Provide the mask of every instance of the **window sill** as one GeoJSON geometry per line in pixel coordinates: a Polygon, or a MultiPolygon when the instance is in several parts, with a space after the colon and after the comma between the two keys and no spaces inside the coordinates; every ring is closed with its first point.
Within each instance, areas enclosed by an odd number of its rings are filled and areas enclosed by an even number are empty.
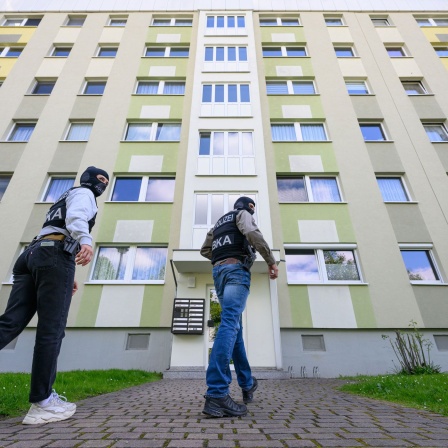
{"type": "Polygon", "coordinates": [[[187,59],[190,57],[188,56],[142,56],[142,58],[147,59],[159,59],[157,58],[164,59],[187,59]]]}
{"type": "Polygon", "coordinates": [[[181,141],[179,140],[173,141],[169,141],[163,140],[165,141],[153,140],[120,140],[120,143],[178,143],[181,141]]]}
{"type": "Polygon", "coordinates": [[[59,143],[88,143],[88,140],[59,140],[59,143]]]}
{"type": "Polygon", "coordinates": [[[417,201],[384,201],[385,204],[419,204],[419,202],[417,201]]]}
{"type": "Polygon", "coordinates": [[[1,141],[0,143],[9,143],[20,144],[27,143],[30,141],[14,141],[4,140],[6,141],[1,141]]]}
{"type": "Polygon", "coordinates": [[[47,96],[47,97],[51,95],[52,94],[37,94],[27,93],[29,94],[25,94],[24,96],[29,97],[36,97],[36,96],[38,97],[47,96]]]}
{"type": "Polygon", "coordinates": [[[392,143],[395,141],[393,140],[364,140],[365,143],[376,143],[374,144],[380,143],[378,144],[387,143],[392,143]]]}
{"type": "MultiPolygon", "coordinates": [[[[215,178],[220,177],[226,178],[227,177],[257,177],[257,174],[195,174],[196,177],[211,177],[215,178]]],[[[201,157],[205,157],[204,156],[201,156],[201,157]]],[[[209,156],[205,156],[206,157],[208,157],[209,156]]]]}
{"type": "Polygon", "coordinates": [[[448,143],[448,141],[430,141],[430,143],[437,144],[444,144],[448,143]]]}
{"type": "Polygon", "coordinates": [[[411,285],[416,286],[448,286],[448,283],[440,282],[434,282],[416,281],[410,281],[411,285]]]}
{"type": "Polygon", "coordinates": [[[250,73],[250,70],[202,70],[202,73],[222,73],[226,74],[231,73],[250,73]]]}
{"type": "Polygon", "coordinates": [[[104,203],[109,204],[173,204],[173,201],[115,201],[107,200],[109,201],[104,201],[104,203]]]}
{"type": "Polygon", "coordinates": [[[280,55],[282,56],[263,56],[263,58],[306,58],[311,59],[311,57],[307,55],[305,56],[286,56],[280,55]]]}
{"type": "Polygon", "coordinates": [[[413,57],[411,56],[390,56],[390,59],[413,59],[413,57]]]}
{"type": "Polygon", "coordinates": [[[303,202],[279,202],[279,204],[284,205],[295,205],[300,204],[298,205],[307,204],[347,204],[349,203],[344,201],[334,202],[327,202],[305,201],[303,202]]]}
{"type": "Polygon", "coordinates": [[[376,96],[375,94],[371,93],[348,93],[349,96],[365,96],[372,97],[376,96]]]}
{"type": "Polygon", "coordinates": [[[50,56],[45,56],[45,58],[49,58],[54,59],[52,58],[57,58],[61,59],[68,58],[68,55],[66,56],[48,55],[50,56]]]}
{"type": "Polygon", "coordinates": [[[301,286],[305,285],[312,286],[336,286],[334,285],[344,286],[348,285],[350,286],[354,285],[367,286],[369,285],[369,283],[361,282],[339,281],[338,282],[334,281],[330,281],[326,282],[297,282],[293,283],[287,282],[288,286],[301,285],[301,286]]]}
{"type": "Polygon", "coordinates": [[[435,94],[431,93],[426,93],[422,94],[407,94],[407,96],[412,97],[420,97],[435,96],[435,94]]]}
{"type": "Polygon", "coordinates": [[[104,280],[102,281],[89,281],[84,283],[84,285],[164,285],[166,281],[110,281],[104,280]]]}
{"type": "Polygon", "coordinates": [[[93,56],[92,59],[112,59],[116,58],[116,56],[93,56]]]}
{"type": "Polygon", "coordinates": [[[273,93],[267,93],[267,96],[287,96],[285,97],[294,96],[302,97],[307,96],[320,96],[320,93],[306,94],[297,94],[291,93],[293,94],[287,93],[279,93],[281,94],[273,93]]]}
{"type": "Polygon", "coordinates": [[[332,140],[326,140],[311,141],[306,141],[300,140],[302,141],[293,140],[289,141],[285,140],[286,141],[281,140],[283,141],[272,141],[272,143],[310,143],[332,143],[332,140]]]}
{"type": "Polygon", "coordinates": [[[136,96],[140,97],[144,96],[153,97],[168,96],[172,96],[181,97],[186,95],[184,94],[163,94],[165,93],[159,94],[145,94],[133,93],[132,96],[136,96]]]}
{"type": "Polygon", "coordinates": [[[78,97],[98,97],[103,96],[103,94],[77,94],[78,97]]]}

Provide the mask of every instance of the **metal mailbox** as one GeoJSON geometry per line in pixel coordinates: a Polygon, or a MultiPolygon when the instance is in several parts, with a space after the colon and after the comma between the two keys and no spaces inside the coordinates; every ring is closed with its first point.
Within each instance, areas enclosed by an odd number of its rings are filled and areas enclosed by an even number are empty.
{"type": "Polygon", "coordinates": [[[175,298],[173,306],[173,314],[171,330],[172,334],[204,334],[205,299],[189,299],[175,298]]]}

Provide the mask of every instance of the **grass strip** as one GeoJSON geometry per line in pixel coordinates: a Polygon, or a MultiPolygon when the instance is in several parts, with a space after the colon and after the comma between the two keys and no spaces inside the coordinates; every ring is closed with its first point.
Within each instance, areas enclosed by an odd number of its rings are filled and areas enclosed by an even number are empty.
{"type": "MultiPolygon", "coordinates": [[[[72,402],[76,402],[83,399],[115,391],[149,382],[158,381],[163,376],[159,373],[136,370],[126,370],[112,369],[110,370],[82,370],[63,372],[58,373],[54,388],[59,394],[67,397],[68,401],[72,402]]],[[[25,414],[28,410],[30,405],[28,401],[30,382],[30,374],[22,373],[0,373],[0,418],[7,418],[14,417],[25,414]]]]}
{"type": "Polygon", "coordinates": [[[414,408],[423,409],[448,416],[448,373],[442,373],[440,374],[412,375],[404,375],[398,374],[392,375],[345,377],[345,378],[356,382],[347,384],[339,388],[340,390],[360,395],[371,398],[384,400],[401,404],[414,408]]]}

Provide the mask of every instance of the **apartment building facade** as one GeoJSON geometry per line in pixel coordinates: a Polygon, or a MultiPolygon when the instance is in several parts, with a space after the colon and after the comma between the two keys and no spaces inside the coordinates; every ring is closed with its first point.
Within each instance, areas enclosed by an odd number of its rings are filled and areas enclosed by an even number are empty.
{"type": "MultiPolygon", "coordinates": [[[[210,263],[198,253],[207,231],[241,194],[253,197],[257,204],[256,221],[273,250],[281,272],[277,281],[269,281],[265,262],[258,258],[252,270],[251,292],[243,318],[244,336],[250,363],[265,375],[288,371],[295,376],[386,373],[394,368],[394,356],[388,340],[382,338],[415,322],[432,345],[431,358],[445,370],[448,366],[448,134],[448,6],[442,1],[410,2],[395,0],[394,9],[364,1],[206,2],[189,1],[178,4],[136,1],[121,7],[113,2],[87,2],[72,0],[57,8],[47,0],[37,6],[14,0],[0,11],[0,312],[4,311],[12,285],[12,262],[39,231],[49,206],[63,191],[75,185],[86,166],[97,165],[112,174],[109,190],[98,200],[99,214],[93,230],[95,257],[89,266],[77,269],[78,292],[73,298],[60,360],[60,369],[137,368],[187,375],[205,372],[214,329],[206,326],[216,302],[210,263]]],[[[0,371],[26,371],[30,369],[36,318],[22,334],[0,353],[0,371]]]]}

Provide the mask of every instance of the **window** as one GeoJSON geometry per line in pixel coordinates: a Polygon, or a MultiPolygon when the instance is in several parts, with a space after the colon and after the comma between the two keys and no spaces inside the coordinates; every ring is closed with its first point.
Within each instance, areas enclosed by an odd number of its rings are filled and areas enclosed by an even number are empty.
{"type": "Polygon", "coordinates": [[[42,202],[49,202],[53,203],[57,201],[57,200],[64,192],[73,187],[75,181],[75,177],[51,177],[49,181],[46,189],[42,198],[42,202]]]}
{"type": "Polygon", "coordinates": [[[181,124],[175,123],[129,123],[125,135],[125,141],[180,141],[181,124]]]}
{"type": "Polygon", "coordinates": [[[1,201],[6,190],[12,177],[11,175],[0,174],[0,201],[1,201]]]}
{"type": "Polygon", "coordinates": [[[106,83],[106,81],[87,81],[84,88],[83,93],[85,95],[103,95],[105,89],[106,83]]]}
{"type": "Polygon", "coordinates": [[[335,51],[336,55],[338,58],[349,57],[355,57],[355,55],[354,51],[352,47],[335,47],[335,51]]]}
{"type": "Polygon", "coordinates": [[[326,17],[325,20],[326,26],[332,26],[330,27],[337,26],[343,26],[344,24],[342,20],[342,18],[332,17],[326,17]]]}
{"type": "Polygon", "coordinates": [[[300,22],[298,18],[261,18],[260,21],[260,26],[300,26],[300,22]]]}
{"type": "Polygon", "coordinates": [[[427,94],[427,92],[423,85],[420,81],[402,81],[402,84],[404,88],[407,95],[423,95],[427,94]]]}
{"type": "Polygon", "coordinates": [[[436,54],[440,57],[448,57],[448,47],[435,47],[436,54]]]}
{"type": "Polygon", "coordinates": [[[85,21],[85,18],[87,17],[77,16],[69,16],[69,17],[67,21],[66,26],[77,27],[82,27],[85,21]]]}
{"type": "Polygon", "coordinates": [[[33,88],[31,92],[31,94],[36,95],[50,95],[55,85],[56,81],[37,81],[33,88]]]}
{"type": "Polygon", "coordinates": [[[113,18],[111,17],[108,24],[109,26],[120,27],[125,27],[127,23],[127,18],[113,18]]]}
{"type": "Polygon", "coordinates": [[[444,125],[442,124],[423,124],[424,128],[431,142],[447,142],[448,140],[448,134],[446,129],[444,125]]]}
{"type": "Polygon", "coordinates": [[[204,60],[206,62],[247,62],[247,47],[223,47],[205,47],[205,51],[204,60]]]}
{"type": "Polygon", "coordinates": [[[36,123],[15,123],[13,128],[7,140],[11,142],[28,142],[34,130],[36,123]]]}
{"type": "Polygon", "coordinates": [[[303,57],[307,56],[306,47],[262,47],[263,57],[303,57]]]}
{"type": "Polygon", "coordinates": [[[249,88],[249,84],[213,84],[211,85],[203,85],[202,103],[210,103],[208,102],[216,103],[222,103],[226,102],[230,103],[243,102],[250,102],[249,88]]]}
{"type": "Polygon", "coordinates": [[[152,26],[176,26],[191,27],[193,19],[189,18],[155,18],[154,20],[153,18],[152,26]]]}
{"type": "Polygon", "coordinates": [[[430,26],[441,27],[448,27],[448,18],[445,18],[441,17],[439,18],[417,18],[416,20],[420,27],[430,26]]]}
{"type": "Polygon", "coordinates": [[[430,250],[421,250],[421,249],[409,247],[410,248],[401,248],[401,253],[409,278],[413,282],[441,283],[441,279],[437,269],[435,261],[430,250]]]}
{"type": "Polygon", "coordinates": [[[377,182],[383,198],[384,202],[409,202],[409,196],[405,188],[403,181],[401,177],[377,177],[377,182]]]}
{"type": "Polygon", "coordinates": [[[137,83],[136,94],[145,95],[153,95],[157,94],[162,95],[185,95],[185,82],[179,81],[172,82],[164,81],[140,81],[137,83]]]}
{"type": "Polygon", "coordinates": [[[94,123],[77,123],[75,122],[70,124],[69,129],[67,135],[65,139],[67,141],[88,141],[90,136],[91,131],[94,123]]]}
{"type": "Polygon", "coordinates": [[[372,17],[371,20],[374,26],[377,27],[390,26],[390,23],[388,19],[386,18],[381,18],[375,17],[377,18],[372,17]]]}
{"type": "Polygon", "coordinates": [[[267,94],[270,95],[289,94],[304,95],[308,95],[316,93],[313,81],[266,81],[267,94]]]}
{"type": "Polygon", "coordinates": [[[348,94],[351,95],[366,95],[370,93],[368,89],[365,81],[350,81],[346,80],[345,82],[348,94]]]}
{"type": "Polygon", "coordinates": [[[119,48],[113,47],[100,47],[97,54],[98,57],[108,57],[112,58],[116,57],[116,56],[118,49],[119,48]]]}
{"type": "Polygon", "coordinates": [[[130,333],[127,335],[126,350],[148,350],[149,347],[150,335],[149,333],[137,334],[132,334],[130,333]]]}
{"type": "Polygon", "coordinates": [[[338,184],[336,177],[322,177],[298,176],[296,177],[281,177],[277,178],[277,183],[279,202],[284,203],[313,202],[341,202],[338,184]]]}
{"type": "Polygon", "coordinates": [[[403,57],[407,56],[405,52],[403,47],[386,47],[386,50],[389,56],[393,58],[398,57],[403,57]]]}
{"type": "Polygon", "coordinates": [[[23,48],[19,47],[0,47],[0,57],[18,58],[21,54],[23,50],[23,48]]]}
{"type": "Polygon", "coordinates": [[[271,128],[272,138],[274,142],[289,141],[328,141],[324,126],[322,123],[295,123],[293,124],[271,124],[271,128]]]}
{"type": "Polygon", "coordinates": [[[387,139],[384,132],[382,125],[379,123],[360,123],[360,128],[365,141],[386,141],[387,139]]]}
{"type": "Polygon", "coordinates": [[[245,16],[207,16],[207,28],[245,28],[245,16]]]}
{"type": "Polygon", "coordinates": [[[165,278],[166,263],[167,255],[167,248],[157,247],[131,246],[103,247],[99,248],[94,266],[91,281],[139,282],[144,282],[163,283],[165,278]]]}
{"type": "Polygon", "coordinates": [[[68,57],[71,51],[71,47],[55,47],[52,52],[51,56],[56,57],[68,57]]]}
{"type": "Polygon", "coordinates": [[[145,57],[189,57],[189,47],[147,47],[145,53],[145,57]]]}
{"type": "Polygon", "coordinates": [[[24,26],[37,27],[40,23],[42,19],[40,18],[27,18],[22,17],[20,18],[10,18],[6,19],[2,26],[24,26]]]}
{"type": "Polygon", "coordinates": [[[287,276],[287,280],[289,284],[300,283],[335,283],[337,282],[350,283],[354,282],[359,283],[361,279],[354,250],[339,249],[334,250],[330,247],[327,249],[286,249],[285,253],[287,276]]]}
{"type": "Polygon", "coordinates": [[[303,351],[326,351],[324,337],[324,335],[301,335],[303,351]]]}
{"type": "Polygon", "coordinates": [[[173,202],[174,196],[175,178],[156,178],[144,176],[145,177],[117,177],[115,181],[113,192],[111,196],[111,201],[134,202],[173,202]]]}

